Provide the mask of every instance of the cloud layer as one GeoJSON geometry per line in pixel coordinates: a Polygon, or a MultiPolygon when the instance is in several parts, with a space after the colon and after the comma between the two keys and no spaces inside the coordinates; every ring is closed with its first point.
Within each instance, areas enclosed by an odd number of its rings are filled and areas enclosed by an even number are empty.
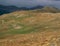
{"type": "Polygon", "coordinates": [[[32,7],[38,5],[50,5],[58,7],[60,7],[60,0],[0,0],[0,4],[7,5],[14,5],[20,7],[32,7]]]}

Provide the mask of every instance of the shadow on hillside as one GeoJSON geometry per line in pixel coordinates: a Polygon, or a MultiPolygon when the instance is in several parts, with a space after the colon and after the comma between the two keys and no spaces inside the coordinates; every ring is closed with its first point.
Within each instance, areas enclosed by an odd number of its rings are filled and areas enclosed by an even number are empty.
{"type": "Polygon", "coordinates": [[[0,5],[0,15],[6,14],[17,11],[26,10],[24,11],[29,10],[31,10],[40,9],[44,7],[39,5],[34,7],[29,8],[25,7],[20,7],[12,6],[8,6],[0,5]]]}
{"type": "Polygon", "coordinates": [[[12,12],[24,10],[22,11],[34,10],[32,12],[38,13],[36,12],[47,13],[60,13],[60,9],[59,9],[52,7],[47,7],[39,6],[31,8],[22,7],[20,8],[13,6],[4,6],[0,5],[0,16],[4,14],[12,13],[12,12]]]}
{"type": "Polygon", "coordinates": [[[11,11],[0,11],[0,16],[4,14],[12,13],[13,12],[17,11],[19,10],[15,10],[11,11]]]}

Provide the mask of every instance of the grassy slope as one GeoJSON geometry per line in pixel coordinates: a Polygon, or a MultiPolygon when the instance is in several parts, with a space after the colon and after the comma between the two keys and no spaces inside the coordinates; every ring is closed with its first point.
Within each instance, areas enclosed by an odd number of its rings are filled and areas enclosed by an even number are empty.
{"type": "MultiPolygon", "coordinates": [[[[34,13],[34,12],[30,12],[30,11],[21,11],[21,12],[14,12],[14,13],[6,14],[6,15],[2,15],[2,16],[0,16],[0,39],[8,38],[8,37],[15,38],[12,36],[15,35],[17,37],[16,35],[18,35],[18,34],[26,34],[27,35],[28,34],[29,37],[29,34],[33,33],[35,35],[34,32],[36,32],[36,34],[39,34],[38,32],[44,32],[44,31],[47,31],[47,33],[45,33],[50,35],[49,33],[52,31],[54,32],[55,31],[59,32],[60,29],[60,13],[56,13],[54,14],[54,13],[34,13]],[[48,33],[49,32],[49,33],[48,33]]],[[[24,39],[24,37],[26,38],[25,35],[22,35],[24,39]]],[[[25,45],[21,45],[21,46],[25,46],[25,45]]],[[[54,33],[55,35],[56,33],[54,33]]],[[[31,37],[32,35],[30,35],[31,37]]],[[[34,39],[35,37],[33,38],[34,39]]],[[[44,37],[46,37],[44,36],[44,37]]],[[[3,46],[5,46],[3,45],[3,46]]],[[[12,46],[14,46],[12,45],[12,46]]],[[[52,34],[53,34],[53,33],[52,34]]],[[[37,37],[37,36],[36,36],[37,37]]],[[[39,37],[39,36],[38,37],[39,37]]],[[[20,37],[21,38],[21,37],[20,37]]],[[[36,39],[35,39],[36,40],[36,39]]],[[[34,40],[33,40],[34,41],[34,40]]],[[[25,43],[24,43],[25,44],[25,43]]],[[[17,46],[17,45],[16,45],[17,46]]]]}

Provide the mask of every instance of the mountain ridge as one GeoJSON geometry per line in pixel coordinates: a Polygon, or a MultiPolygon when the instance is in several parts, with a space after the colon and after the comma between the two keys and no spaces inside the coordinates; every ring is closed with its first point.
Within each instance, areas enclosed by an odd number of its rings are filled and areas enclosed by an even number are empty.
{"type": "Polygon", "coordinates": [[[0,15],[5,14],[12,12],[24,10],[37,10],[41,12],[49,12],[53,13],[53,12],[57,13],[60,12],[60,9],[54,8],[56,7],[46,6],[40,6],[40,5],[33,7],[28,8],[26,7],[20,7],[12,6],[8,6],[0,5],[0,15]]]}

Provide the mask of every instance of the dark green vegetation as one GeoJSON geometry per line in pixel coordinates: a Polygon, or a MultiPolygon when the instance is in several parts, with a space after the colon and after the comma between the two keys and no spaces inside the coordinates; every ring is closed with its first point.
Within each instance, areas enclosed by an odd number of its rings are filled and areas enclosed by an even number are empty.
{"type": "Polygon", "coordinates": [[[60,13],[60,9],[54,7],[48,6],[40,6],[40,5],[33,7],[29,8],[25,7],[21,7],[11,6],[6,6],[0,5],[0,15],[5,14],[6,14],[17,11],[25,10],[25,11],[29,10],[33,10],[35,12],[39,12],[46,13],[50,12],[51,13],[60,13]]]}

